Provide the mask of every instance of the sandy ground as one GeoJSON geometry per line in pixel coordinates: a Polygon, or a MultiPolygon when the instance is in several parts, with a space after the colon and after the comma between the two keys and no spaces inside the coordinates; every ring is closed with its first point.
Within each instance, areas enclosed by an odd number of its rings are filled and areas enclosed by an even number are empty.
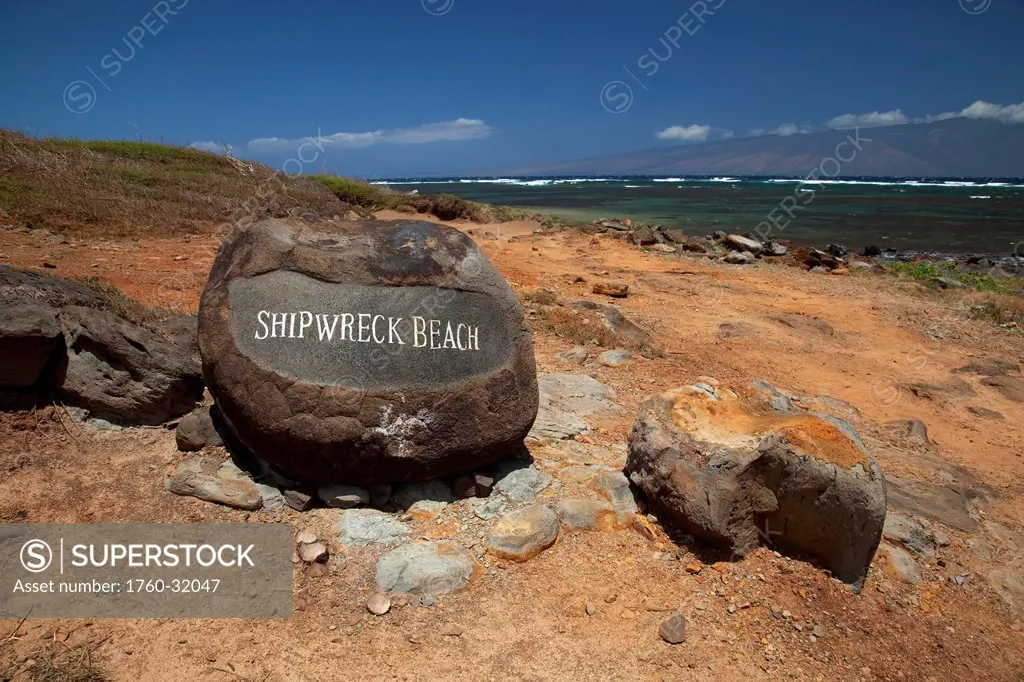
{"type": "MultiPolygon", "coordinates": [[[[649,394],[709,376],[722,382],[747,382],[760,377],[786,389],[843,400],[861,411],[861,430],[886,473],[933,482],[951,464],[962,467],[991,493],[972,502],[973,532],[944,528],[951,540],[935,558],[922,560],[923,582],[907,585],[878,554],[863,593],[856,595],[809,564],[780,557],[764,547],[742,561],[717,563],[703,546],[677,546],[659,529],[654,541],[633,530],[564,535],[552,549],[521,565],[491,560],[481,578],[430,607],[405,606],[377,619],[362,606],[373,591],[373,552],[334,548],[336,557],[323,574],[295,567],[295,616],[287,621],[171,620],[0,620],[0,669],[31,680],[27,663],[48,647],[90,646],[94,660],[115,679],[288,680],[339,679],[717,679],[870,680],[1024,679],[1024,596],[991,587],[992,571],[1019,572],[1024,565],[1023,406],[972,376],[952,371],[980,358],[1024,361],[1024,337],[968,318],[951,299],[883,275],[827,276],[774,265],[728,266],[701,258],[643,252],[618,241],[569,232],[534,235],[535,223],[497,225],[456,225],[474,237],[520,295],[544,287],[562,303],[589,297],[595,281],[628,282],[630,297],[614,303],[666,348],[664,357],[638,358],[626,368],[595,368],[594,376],[614,387],[626,413],[607,420],[581,440],[621,455],[636,406],[649,394]],[[880,423],[904,419],[923,420],[935,445],[922,449],[885,435],[880,423]],[[670,647],[656,635],[661,620],[681,606],[689,621],[687,643],[670,647]],[[967,408],[982,407],[1002,413],[1003,420],[979,418],[967,408]]],[[[246,514],[165,493],[161,479],[182,458],[168,429],[95,432],[71,423],[59,408],[0,415],[0,522],[60,522],[285,521],[335,539],[336,510],[246,514]]],[[[3,231],[0,235],[0,261],[65,277],[97,277],[148,303],[193,312],[219,241],[214,237],[85,242],[3,231]]],[[[540,372],[563,371],[555,355],[573,345],[532,323],[540,372]]],[[[567,444],[534,449],[538,459],[571,461],[579,452],[567,444]]],[[[454,531],[428,523],[419,532],[440,538],[454,531]]]]}

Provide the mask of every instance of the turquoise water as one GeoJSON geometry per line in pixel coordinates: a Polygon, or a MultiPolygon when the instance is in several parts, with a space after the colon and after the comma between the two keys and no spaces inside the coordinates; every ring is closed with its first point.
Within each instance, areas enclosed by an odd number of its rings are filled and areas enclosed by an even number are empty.
{"type": "Polygon", "coordinates": [[[669,227],[679,227],[692,234],[706,234],[716,230],[743,233],[758,230],[775,238],[816,245],[838,242],[856,250],[870,244],[902,251],[1010,254],[1020,242],[1024,254],[1024,180],[847,179],[808,183],[798,191],[799,178],[716,178],[616,177],[612,178],[454,178],[425,180],[412,178],[378,181],[396,190],[454,194],[467,199],[522,208],[558,216],[571,221],[588,222],[598,218],[630,218],[669,227]],[[779,207],[781,201],[792,210],[792,219],[779,207]],[[768,217],[774,208],[775,225],[768,217]]]}

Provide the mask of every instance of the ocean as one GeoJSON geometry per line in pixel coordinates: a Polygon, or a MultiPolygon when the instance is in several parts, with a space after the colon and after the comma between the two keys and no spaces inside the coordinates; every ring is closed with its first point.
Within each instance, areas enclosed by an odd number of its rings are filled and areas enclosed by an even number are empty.
{"type": "Polygon", "coordinates": [[[1000,254],[1024,253],[1024,179],[1010,179],[848,178],[807,182],[797,191],[801,178],[692,176],[688,177],[617,176],[613,177],[403,178],[370,180],[398,191],[436,194],[448,193],[472,200],[521,208],[577,222],[589,222],[598,218],[626,218],[681,229],[697,236],[719,230],[738,234],[756,230],[774,208],[777,225],[771,227],[771,238],[819,246],[837,242],[857,251],[870,244],[902,252],[1000,254]],[[792,211],[791,219],[780,205],[792,211]]]}

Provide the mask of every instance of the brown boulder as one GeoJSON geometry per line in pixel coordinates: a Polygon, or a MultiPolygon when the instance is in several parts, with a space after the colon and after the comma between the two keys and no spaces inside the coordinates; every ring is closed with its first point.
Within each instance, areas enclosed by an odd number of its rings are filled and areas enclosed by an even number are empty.
{"type": "Polygon", "coordinates": [[[362,484],[422,480],[473,469],[511,454],[520,447],[537,414],[538,393],[532,341],[515,294],[469,237],[451,228],[419,221],[362,221],[339,226],[294,224],[269,219],[230,236],[221,247],[201,300],[199,322],[204,374],[225,423],[245,446],[292,478],[309,482],[362,484]]]}
{"type": "Polygon", "coordinates": [[[743,557],[762,543],[814,556],[839,579],[860,589],[881,536],[886,510],[885,482],[881,471],[849,424],[824,414],[773,411],[769,396],[750,389],[713,388],[704,384],[668,391],[644,403],[630,435],[626,470],[634,484],[645,494],[660,520],[743,557]]]}

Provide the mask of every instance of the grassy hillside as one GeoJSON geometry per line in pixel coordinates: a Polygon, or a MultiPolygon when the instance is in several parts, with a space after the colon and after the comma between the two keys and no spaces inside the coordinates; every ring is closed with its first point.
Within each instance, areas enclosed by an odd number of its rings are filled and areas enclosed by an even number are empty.
{"type": "Polygon", "coordinates": [[[41,228],[60,233],[124,235],[151,232],[155,234],[202,233],[226,224],[245,224],[261,217],[281,217],[311,213],[328,218],[353,210],[364,216],[377,209],[393,208],[413,213],[431,213],[444,220],[469,219],[483,222],[511,217],[509,212],[449,196],[405,196],[358,181],[334,176],[293,177],[267,167],[185,147],[137,141],[86,141],[71,139],[38,139],[0,128],[0,226],[41,228]]]}

